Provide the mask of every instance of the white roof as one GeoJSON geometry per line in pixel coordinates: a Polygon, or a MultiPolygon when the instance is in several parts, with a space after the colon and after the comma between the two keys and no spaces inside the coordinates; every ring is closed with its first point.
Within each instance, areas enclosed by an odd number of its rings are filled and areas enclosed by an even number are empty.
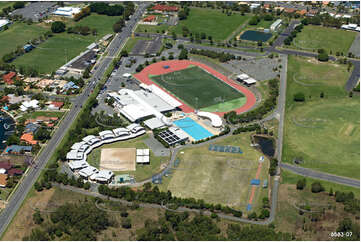
{"type": "Polygon", "coordinates": [[[114,133],[110,130],[107,130],[99,132],[99,136],[108,138],[109,137],[115,137],[114,133]]]}
{"type": "Polygon", "coordinates": [[[170,127],[169,130],[174,134],[180,138],[181,140],[188,139],[189,137],[187,133],[181,129],[177,127],[170,127]]]}
{"type": "Polygon", "coordinates": [[[249,79],[242,80],[248,84],[252,84],[256,83],[256,80],[252,78],[247,78],[249,79]]]}
{"type": "Polygon", "coordinates": [[[133,123],[129,125],[128,124],[127,129],[131,130],[135,130],[136,131],[140,129],[144,129],[141,125],[134,123],[133,123]]]}
{"type": "Polygon", "coordinates": [[[152,130],[158,128],[164,127],[166,125],[162,122],[163,121],[157,118],[152,118],[150,119],[149,119],[145,121],[144,122],[145,125],[152,130]]]}
{"type": "Polygon", "coordinates": [[[120,112],[125,116],[131,121],[133,122],[144,117],[149,116],[153,114],[151,110],[147,109],[141,105],[137,104],[129,104],[120,109],[120,112]]]}
{"type": "Polygon", "coordinates": [[[239,75],[238,74],[237,78],[242,80],[247,79],[250,77],[246,74],[244,73],[239,75]]]}
{"type": "Polygon", "coordinates": [[[87,143],[91,143],[92,144],[97,142],[101,140],[100,139],[93,135],[90,135],[85,137],[84,136],[83,141],[87,143]]]}
{"type": "Polygon", "coordinates": [[[57,8],[57,10],[53,12],[53,14],[58,15],[67,16],[71,16],[80,12],[81,10],[80,8],[68,7],[61,7],[57,8]]]}
{"type": "Polygon", "coordinates": [[[149,163],[149,160],[150,162],[149,156],[137,156],[136,159],[136,163],[149,163]]]}
{"type": "Polygon", "coordinates": [[[6,19],[0,19],[0,28],[10,23],[10,21],[6,19]]]}
{"type": "Polygon", "coordinates": [[[71,148],[73,150],[79,150],[82,146],[84,143],[85,142],[81,142],[77,143],[74,143],[71,148]]]}
{"type": "Polygon", "coordinates": [[[177,107],[182,106],[182,103],[181,103],[170,95],[157,86],[153,84],[152,83],[149,87],[151,91],[162,99],[170,105],[174,107],[177,107]]]}
{"type": "Polygon", "coordinates": [[[90,178],[91,180],[104,181],[109,181],[114,174],[112,171],[108,170],[101,170],[91,175],[90,178]]]}
{"type": "Polygon", "coordinates": [[[78,150],[71,150],[71,151],[67,153],[66,158],[66,159],[71,160],[82,160],[83,158],[83,153],[81,152],[76,151],[78,150]]]}
{"type": "Polygon", "coordinates": [[[130,73],[125,73],[121,76],[128,78],[132,76],[131,75],[130,73]]]}
{"type": "Polygon", "coordinates": [[[39,101],[37,100],[29,100],[31,101],[26,101],[22,102],[22,106],[24,106],[26,108],[37,108],[38,106],[39,101]]]}
{"type": "Polygon", "coordinates": [[[210,119],[213,127],[218,127],[222,126],[222,122],[223,123],[221,118],[217,115],[209,112],[205,112],[201,111],[197,113],[198,116],[210,119]]]}
{"type": "Polygon", "coordinates": [[[0,168],[0,174],[5,174],[6,173],[6,169],[2,168],[0,168]]]}
{"type": "Polygon", "coordinates": [[[139,156],[149,156],[150,152],[149,153],[149,149],[137,149],[136,151],[136,155],[139,156]]]}
{"type": "Polygon", "coordinates": [[[88,166],[84,168],[79,171],[79,174],[84,177],[88,177],[92,175],[96,172],[98,171],[98,169],[92,166],[88,166]]]}
{"type": "Polygon", "coordinates": [[[84,168],[89,166],[89,165],[86,161],[80,160],[75,160],[77,161],[73,161],[69,162],[69,167],[72,169],[79,169],[84,168]]]}
{"type": "Polygon", "coordinates": [[[349,15],[345,14],[344,16],[343,14],[343,18],[351,18],[351,15],[349,15]]]}
{"type": "Polygon", "coordinates": [[[117,129],[113,129],[113,133],[117,136],[120,136],[125,134],[129,134],[129,130],[125,128],[115,128],[117,129]]]}

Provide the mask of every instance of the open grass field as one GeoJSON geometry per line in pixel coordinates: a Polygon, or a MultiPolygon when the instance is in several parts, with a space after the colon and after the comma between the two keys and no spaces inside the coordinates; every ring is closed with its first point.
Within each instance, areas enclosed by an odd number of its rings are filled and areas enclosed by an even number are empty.
{"type": "Polygon", "coordinates": [[[315,180],[311,178],[306,178],[306,187],[302,190],[296,190],[296,182],[303,177],[284,170],[280,173],[282,174],[281,183],[279,190],[279,196],[276,217],[274,222],[277,229],[286,232],[294,233],[297,238],[301,238],[304,240],[309,240],[313,241],[318,240],[333,240],[329,237],[329,233],[336,230],[340,221],[347,217],[354,219],[354,215],[344,211],[344,206],[340,203],[336,203],[334,197],[328,195],[329,190],[332,186],[333,192],[337,191],[352,192],[359,197],[359,189],[349,187],[323,181],[319,181],[325,188],[326,192],[318,193],[314,193],[310,192],[312,183],[320,180],[315,180]],[[310,219],[311,213],[305,213],[301,216],[295,206],[304,203],[309,204],[314,211],[325,209],[325,214],[316,213],[322,215],[317,222],[311,222],[310,219]],[[302,229],[303,225],[306,229],[305,231],[302,229]]]}
{"type": "Polygon", "coordinates": [[[60,119],[64,114],[64,112],[45,111],[35,111],[37,112],[28,113],[23,115],[24,118],[28,119],[32,119],[40,116],[51,117],[58,117],[60,119]]]}
{"type": "Polygon", "coordinates": [[[294,158],[303,158],[302,166],[338,175],[350,177],[359,179],[360,175],[359,171],[360,167],[359,159],[360,153],[360,117],[360,104],[359,97],[349,98],[343,88],[349,74],[345,66],[341,66],[329,63],[316,64],[311,62],[307,59],[294,57],[289,57],[285,128],[283,156],[283,161],[293,163],[294,158]],[[293,95],[298,92],[303,92],[306,97],[306,101],[302,104],[293,102],[293,95]],[[325,94],[325,98],[320,98],[321,91],[325,94]]]}
{"type": "Polygon", "coordinates": [[[176,33],[181,35],[183,26],[187,27],[192,33],[206,33],[207,36],[212,36],[214,40],[224,40],[234,31],[247,20],[251,16],[242,16],[236,12],[230,16],[226,14],[219,10],[208,9],[200,8],[191,8],[189,15],[186,20],[181,20],[174,30],[176,33]]]}
{"type": "Polygon", "coordinates": [[[337,52],[342,52],[346,55],[351,45],[357,34],[357,32],[330,28],[318,26],[313,26],[309,25],[304,27],[300,34],[299,32],[291,45],[308,50],[316,50],[322,48],[326,50],[327,52],[332,51],[333,55],[337,52]]]}
{"type": "MultiPolygon", "coordinates": [[[[222,81],[198,67],[192,67],[179,71],[177,71],[162,75],[152,76],[151,79],[177,96],[189,105],[198,109],[216,105],[222,102],[226,102],[244,97],[242,93],[231,87],[222,81]]],[[[223,109],[218,111],[224,111],[223,109]]]]}
{"type": "MultiPolygon", "coordinates": [[[[229,145],[240,146],[243,152],[242,154],[237,154],[209,151],[207,145],[200,147],[183,149],[179,154],[180,164],[173,172],[169,178],[164,178],[161,187],[162,190],[170,190],[175,196],[187,198],[194,197],[192,198],[203,199],[207,202],[217,204],[225,204],[245,211],[248,202],[251,189],[250,180],[255,177],[257,166],[258,168],[258,159],[262,154],[250,146],[250,133],[244,133],[244,134],[228,137],[223,140],[215,143],[219,145],[229,145]]],[[[267,178],[268,161],[263,163],[260,179],[262,180],[267,178]]],[[[258,201],[262,188],[259,187],[254,200],[254,204],[258,201]]]]}
{"type": "MultiPolygon", "coordinates": [[[[150,149],[150,164],[148,165],[136,164],[136,171],[117,171],[113,172],[117,175],[120,174],[129,174],[134,176],[137,181],[141,181],[151,177],[154,174],[162,170],[161,165],[169,161],[169,157],[156,157],[150,149]]],[[[111,144],[106,144],[93,150],[87,157],[87,162],[94,167],[99,168],[100,163],[101,149],[110,148],[149,148],[144,142],[145,139],[149,138],[148,134],[143,136],[133,139],[125,141],[116,142],[111,144]]]]}
{"type": "Polygon", "coordinates": [[[76,34],[71,34],[65,33],[55,34],[45,42],[41,44],[35,49],[18,58],[13,63],[18,66],[24,65],[25,66],[31,66],[39,70],[40,73],[50,73],[56,70],[68,61],[75,57],[85,50],[88,45],[101,38],[106,34],[113,33],[112,26],[119,18],[102,15],[90,15],[76,23],[71,20],[68,22],[67,26],[87,26],[92,29],[97,29],[97,33],[96,37],[91,34],[84,36],[76,34]]]}
{"type": "Polygon", "coordinates": [[[41,35],[48,31],[48,29],[41,26],[35,24],[29,25],[25,23],[15,23],[11,25],[10,25],[8,30],[2,31],[0,31],[0,57],[15,50],[19,46],[23,46],[29,41],[35,38],[37,38],[41,35]]]}

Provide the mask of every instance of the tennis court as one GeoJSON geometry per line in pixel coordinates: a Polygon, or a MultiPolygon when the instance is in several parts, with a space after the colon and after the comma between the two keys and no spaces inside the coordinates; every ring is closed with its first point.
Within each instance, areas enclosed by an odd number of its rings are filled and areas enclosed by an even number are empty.
{"type": "Polygon", "coordinates": [[[241,154],[243,153],[240,147],[234,146],[226,146],[210,144],[208,150],[211,151],[220,152],[233,153],[237,153],[241,154]]]}
{"type": "Polygon", "coordinates": [[[184,131],[189,135],[196,141],[208,138],[209,137],[213,136],[213,134],[193,120],[190,118],[188,117],[186,118],[174,121],[173,124],[174,124],[178,127],[184,131]]]}

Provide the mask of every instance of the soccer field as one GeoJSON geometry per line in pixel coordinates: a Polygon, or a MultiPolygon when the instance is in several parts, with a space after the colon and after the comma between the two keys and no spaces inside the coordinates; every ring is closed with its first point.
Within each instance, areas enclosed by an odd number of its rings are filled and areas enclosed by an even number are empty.
{"type": "Polygon", "coordinates": [[[180,99],[189,105],[197,109],[209,107],[221,103],[225,103],[232,100],[243,98],[245,98],[243,94],[237,90],[231,87],[222,81],[198,67],[192,67],[179,71],[177,71],[162,75],[155,76],[151,76],[151,79],[163,87],[176,95],[180,99]]]}

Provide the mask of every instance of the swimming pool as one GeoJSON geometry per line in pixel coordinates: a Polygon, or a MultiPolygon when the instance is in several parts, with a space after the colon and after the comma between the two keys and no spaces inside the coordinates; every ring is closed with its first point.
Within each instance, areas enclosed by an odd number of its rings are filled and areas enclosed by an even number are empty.
{"type": "Polygon", "coordinates": [[[214,135],[190,118],[188,116],[187,118],[181,119],[173,122],[176,126],[180,128],[184,131],[189,135],[193,137],[196,141],[207,138],[212,136],[214,135]]]}

